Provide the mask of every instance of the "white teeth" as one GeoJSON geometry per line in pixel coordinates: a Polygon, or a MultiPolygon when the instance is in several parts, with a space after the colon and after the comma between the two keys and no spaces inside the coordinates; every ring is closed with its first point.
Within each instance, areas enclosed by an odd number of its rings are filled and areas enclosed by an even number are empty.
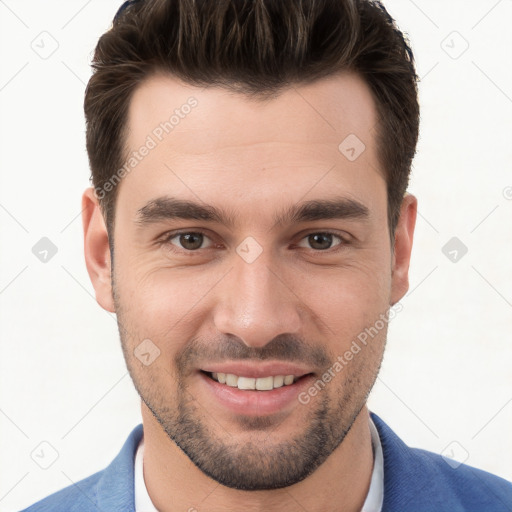
{"type": "Polygon", "coordinates": [[[225,383],[229,386],[233,387],[237,387],[238,385],[238,377],[232,374],[226,374],[226,381],[225,383]]]}
{"type": "Polygon", "coordinates": [[[283,386],[284,382],[284,376],[275,376],[273,379],[273,387],[276,388],[283,386]]]}
{"type": "Polygon", "coordinates": [[[291,385],[297,378],[293,375],[286,375],[272,376],[256,378],[253,378],[218,372],[212,372],[212,377],[220,383],[225,384],[231,387],[237,387],[242,390],[258,390],[263,391],[270,390],[281,387],[284,385],[291,385]]]}
{"type": "Polygon", "coordinates": [[[272,390],[274,386],[274,378],[271,376],[268,377],[260,378],[255,379],[255,388],[258,390],[272,390]]]}
{"type": "Polygon", "coordinates": [[[251,390],[256,388],[256,379],[254,378],[242,377],[238,377],[238,388],[241,389],[247,389],[251,390]]]}
{"type": "Polygon", "coordinates": [[[285,385],[289,385],[293,383],[294,378],[293,375],[288,375],[284,377],[284,383],[285,385]]]}

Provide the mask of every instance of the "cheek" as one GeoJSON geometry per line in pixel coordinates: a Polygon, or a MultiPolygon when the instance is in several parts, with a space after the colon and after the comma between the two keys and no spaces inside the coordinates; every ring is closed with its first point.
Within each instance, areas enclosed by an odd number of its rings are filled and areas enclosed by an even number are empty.
{"type": "Polygon", "coordinates": [[[297,295],[302,298],[310,311],[320,320],[317,326],[328,338],[333,338],[343,345],[349,344],[361,332],[367,327],[374,324],[381,314],[386,312],[389,306],[389,296],[391,283],[390,272],[385,262],[366,263],[362,261],[334,269],[326,269],[296,280],[299,291],[297,295]]]}
{"type": "Polygon", "coordinates": [[[116,279],[119,283],[118,290],[119,301],[124,313],[131,323],[135,324],[140,335],[164,342],[166,347],[172,344],[172,340],[186,340],[192,323],[197,327],[202,320],[201,316],[203,309],[201,305],[204,299],[215,286],[222,274],[216,271],[206,272],[199,272],[191,268],[176,269],[159,267],[140,261],[123,266],[120,261],[116,274],[116,279]]]}

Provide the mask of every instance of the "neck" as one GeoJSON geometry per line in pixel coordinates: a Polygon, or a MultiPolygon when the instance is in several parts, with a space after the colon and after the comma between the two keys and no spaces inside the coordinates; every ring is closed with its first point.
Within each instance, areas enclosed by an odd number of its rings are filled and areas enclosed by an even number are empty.
{"type": "Polygon", "coordinates": [[[332,512],[341,510],[358,512],[362,509],[370,484],[373,465],[373,457],[368,408],[364,406],[355,421],[345,439],[317,470],[302,481],[282,489],[259,491],[242,491],[223,486],[200,471],[166,434],[147,407],[142,402],[142,411],[144,431],[144,478],[148,493],[156,508],[161,512],[205,510],[216,512],[231,510],[244,510],[254,512],[276,510],[282,512],[295,511],[299,508],[313,512],[332,512]]]}

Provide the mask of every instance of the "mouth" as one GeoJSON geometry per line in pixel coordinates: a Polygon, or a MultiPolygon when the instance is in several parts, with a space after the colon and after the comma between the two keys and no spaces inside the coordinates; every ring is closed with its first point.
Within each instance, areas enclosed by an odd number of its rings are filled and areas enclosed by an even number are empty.
{"type": "Polygon", "coordinates": [[[223,411],[252,417],[279,414],[289,414],[298,407],[301,403],[298,399],[299,394],[311,386],[316,377],[314,373],[302,373],[300,369],[295,370],[298,375],[289,374],[283,375],[280,370],[272,370],[266,369],[261,372],[253,369],[253,372],[261,376],[248,377],[242,373],[251,373],[251,370],[241,368],[237,371],[243,375],[203,370],[198,371],[200,385],[208,402],[214,407],[220,407],[223,411]],[[268,376],[268,371],[275,374],[268,376]]]}
{"type": "Polygon", "coordinates": [[[271,375],[259,377],[250,377],[228,373],[218,372],[212,372],[201,370],[199,371],[212,380],[224,385],[241,390],[271,391],[286,386],[290,386],[301,380],[313,374],[311,373],[296,375],[291,374],[285,375],[271,375]]]}

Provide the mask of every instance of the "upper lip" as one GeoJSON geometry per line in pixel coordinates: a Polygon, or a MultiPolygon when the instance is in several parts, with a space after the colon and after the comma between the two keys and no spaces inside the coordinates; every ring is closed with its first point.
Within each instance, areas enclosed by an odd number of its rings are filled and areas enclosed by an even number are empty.
{"type": "Polygon", "coordinates": [[[292,375],[299,377],[313,372],[304,367],[296,364],[282,362],[238,362],[228,362],[213,364],[208,364],[200,368],[202,370],[206,372],[212,372],[230,374],[252,378],[267,377],[267,376],[292,375]]]}

